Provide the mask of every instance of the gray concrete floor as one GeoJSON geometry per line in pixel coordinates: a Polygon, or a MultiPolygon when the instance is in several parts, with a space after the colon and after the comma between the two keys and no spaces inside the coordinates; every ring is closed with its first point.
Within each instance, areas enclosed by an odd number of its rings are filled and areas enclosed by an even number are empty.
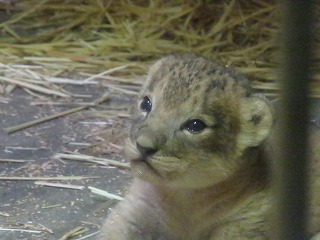
{"type": "MultiPolygon", "coordinates": [[[[16,89],[8,98],[10,103],[0,103],[0,159],[14,159],[35,160],[28,163],[8,163],[0,162],[0,176],[24,176],[28,177],[47,176],[95,176],[99,178],[74,181],[62,182],[76,185],[97,187],[122,196],[131,176],[128,171],[112,167],[106,167],[74,161],[60,161],[54,158],[55,154],[70,151],[75,151],[81,147],[70,145],[71,142],[97,142],[97,138],[90,136],[94,133],[102,132],[111,128],[117,128],[121,131],[126,131],[126,121],[120,121],[109,126],[103,125],[99,126],[85,125],[80,123],[84,113],[78,113],[57,119],[8,135],[3,129],[8,127],[68,109],[64,107],[42,106],[33,106],[29,104],[33,101],[31,96],[20,89],[16,89]]],[[[38,230],[45,227],[51,229],[53,233],[44,230],[38,233],[4,230],[0,231],[0,239],[9,240],[58,239],[77,226],[83,226],[89,230],[84,235],[98,231],[101,224],[107,215],[109,208],[113,206],[116,201],[92,194],[89,190],[73,190],[35,185],[33,181],[8,181],[0,180],[0,228],[10,229],[15,228],[34,230],[38,230]]],[[[88,150],[78,150],[82,153],[124,161],[121,152],[111,155],[102,153],[93,148],[88,150]]],[[[98,89],[76,89],[87,93],[100,94],[98,89]]],[[[110,104],[106,103],[99,107],[102,109],[110,104]]],[[[109,137],[106,142],[114,142],[109,137]]],[[[122,104],[128,105],[128,101],[122,104]]]]}

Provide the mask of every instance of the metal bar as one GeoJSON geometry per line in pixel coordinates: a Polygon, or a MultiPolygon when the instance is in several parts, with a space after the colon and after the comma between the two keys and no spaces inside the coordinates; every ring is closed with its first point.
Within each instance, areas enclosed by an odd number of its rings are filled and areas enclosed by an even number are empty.
{"type": "Polygon", "coordinates": [[[293,239],[298,240],[306,239],[306,178],[308,135],[307,136],[309,111],[309,100],[308,96],[309,78],[310,74],[309,69],[311,61],[311,43],[312,1],[308,0],[283,0],[282,4],[283,28],[282,35],[283,62],[281,70],[282,90],[280,105],[279,122],[281,131],[278,138],[280,149],[273,164],[276,187],[275,211],[276,217],[273,232],[275,236],[271,239],[285,240],[289,240],[293,239]]]}

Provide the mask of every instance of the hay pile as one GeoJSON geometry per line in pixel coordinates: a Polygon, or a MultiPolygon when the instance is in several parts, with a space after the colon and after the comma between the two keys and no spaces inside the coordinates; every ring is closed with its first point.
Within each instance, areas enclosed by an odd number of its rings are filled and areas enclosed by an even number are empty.
{"type": "MultiPolygon", "coordinates": [[[[71,74],[76,74],[77,79],[93,80],[95,75],[109,69],[116,68],[115,76],[110,77],[115,81],[119,80],[123,84],[135,83],[140,84],[142,80],[133,76],[144,74],[148,63],[165,54],[182,52],[193,53],[215,59],[234,67],[247,74],[257,88],[272,96],[277,88],[275,82],[277,75],[275,69],[278,65],[278,47],[279,11],[276,1],[243,0],[215,1],[198,0],[194,1],[135,0],[27,0],[21,1],[8,0],[0,2],[1,14],[8,13],[8,18],[0,24],[0,69],[2,73],[0,78],[1,92],[12,90],[12,86],[19,85],[32,92],[40,92],[34,86],[44,87],[55,92],[48,93],[62,97],[71,96],[56,85],[71,74]],[[20,83],[22,82],[34,85],[32,89],[20,83]],[[15,79],[20,82],[11,82],[7,79],[15,79]]],[[[320,87],[315,85],[320,78],[320,67],[315,67],[313,95],[320,96],[320,87]]],[[[319,55],[315,54],[315,62],[319,62],[319,55]]],[[[315,43],[319,46],[319,38],[315,43]]],[[[68,80],[63,82],[68,85],[68,80]]],[[[320,9],[316,8],[318,14],[320,9]]]]}

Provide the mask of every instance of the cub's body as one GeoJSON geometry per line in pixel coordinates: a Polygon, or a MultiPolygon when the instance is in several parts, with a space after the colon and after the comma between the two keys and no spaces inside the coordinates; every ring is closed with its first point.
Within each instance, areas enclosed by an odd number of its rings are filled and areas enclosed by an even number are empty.
{"type": "MultiPolygon", "coordinates": [[[[271,219],[272,187],[268,165],[273,159],[277,146],[274,137],[277,131],[275,126],[272,107],[267,100],[252,93],[250,85],[247,79],[233,70],[216,64],[202,58],[169,56],[160,60],[152,66],[142,91],[140,103],[126,148],[126,153],[131,163],[134,180],[127,197],[113,209],[102,229],[100,240],[213,240],[236,239],[270,239],[272,231],[271,219]]],[[[311,207],[309,222],[310,237],[320,230],[320,197],[318,192],[320,181],[320,146],[316,133],[313,141],[312,168],[310,175],[312,182],[309,203],[311,207]]]]}

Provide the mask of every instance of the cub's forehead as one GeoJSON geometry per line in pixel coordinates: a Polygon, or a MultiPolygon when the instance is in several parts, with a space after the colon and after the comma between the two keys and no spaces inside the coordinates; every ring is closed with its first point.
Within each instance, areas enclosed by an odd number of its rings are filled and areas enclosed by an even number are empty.
{"type": "Polygon", "coordinates": [[[161,91],[154,94],[161,94],[165,105],[175,105],[195,97],[199,98],[202,95],[207,95],[216,90],[224,91],[227,89],[240,89],[247,96],[251,94],[251,87],[249,81],[243,75],[228,67],[222,66],[207,59],[188,56],[168,56],[161,59],[153,65],[150,69],[144,91],[152,93],[155,91],[161,91]]]}

